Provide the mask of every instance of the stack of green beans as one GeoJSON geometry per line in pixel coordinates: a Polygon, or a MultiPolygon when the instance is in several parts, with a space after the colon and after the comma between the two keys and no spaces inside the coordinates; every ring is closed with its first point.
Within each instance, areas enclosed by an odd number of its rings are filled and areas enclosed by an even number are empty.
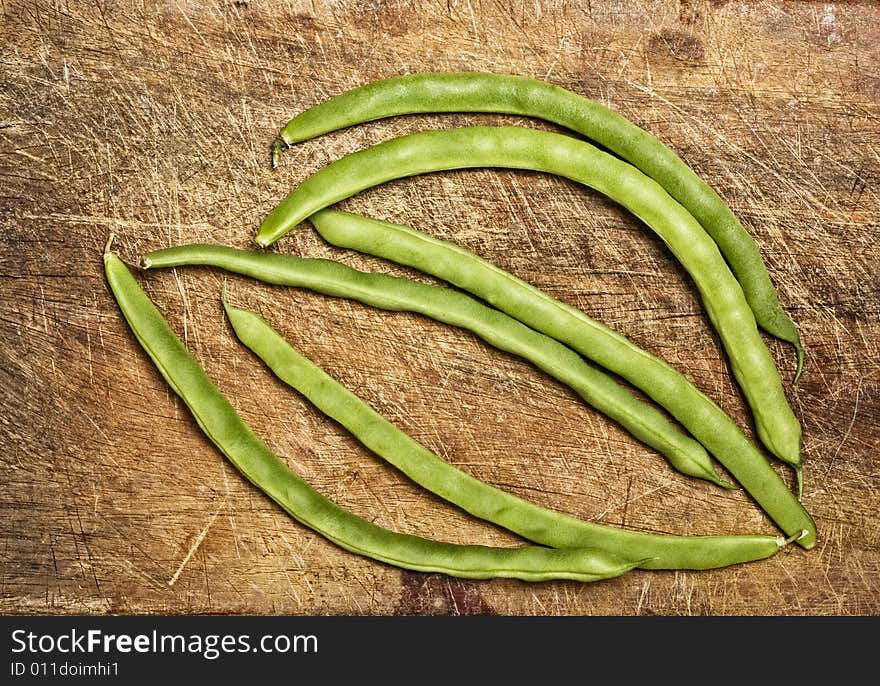
{"type": "Polygon", "coordinates": [[[266,248],[307,218],[326,241],[412,267],[456,286],[457,290],[378,273],[363,273],[334,261],[203,244],[178,245],[149,253],[140,260],[144,269],[205,265],[268,282],[356,300],[382,309],[414,312],[470,331],[495,347],[520,356],[576,391],[585,401],[657,451],[680,473],[732,488],[714,469],[713,456],[785,535],[676,536],[645,533],[585,521],[537,505],[478,480],[435,456],[300,354],[257,314],[222,303],[236,336],[282,380],[351,432],[364,446],[422,486],[472,515],[510,530],[531,543],[513,548],[460,545],[395,533],[364,521],[315,492],[255,435],[208,378],[108,244],[103,257],[109,286],[138,341],[217,447],[251,481],[299,521],[347,550],[396,566],[471,578],[511,577],[529,581],[556,579],[591,581],[618,576],[632,569],[707,569],[769,558],[793,540],[806,550],[816,545],[816,526],[802,502],[801,426],[787,401],[776,365],[758,329],[792,344],[797,354],[796,381],[803,369],[803,349],[795,326],[783,311],[757,246],[720,197],[661,141],[610,109],[563,88],[523,77],[482,73],[423,73],[377,81],[333,97],[291,118],[271,148],[274,167],[285,147],[367,121],[409,113],[496,112],[547,120],[582,135],[618,156],[571,136],[523,127],[464,127],[402,136],[344,156],[314,173],[290,192],[264,220],[255,236],[258,245],[266,248]],[[692,278],[754,418],[758,438],[767,451],[795,469],[796,493],[731,417],[673,367],[606,326],[454,243],[438,240],[410,227],[329,209],[334,203],[391,180],[436,171],[476,167],[528,169],[570,178],[619,202],[659,235],[692,278]],[[613,378],[616,373],[660,406],[639,399],[613,378]]]}

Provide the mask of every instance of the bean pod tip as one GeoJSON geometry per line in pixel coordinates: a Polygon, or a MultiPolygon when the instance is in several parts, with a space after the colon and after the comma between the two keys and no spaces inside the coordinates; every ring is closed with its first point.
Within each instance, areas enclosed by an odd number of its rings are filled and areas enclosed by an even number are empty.
{"type": "Polygon", "coordinates": [[[271,148],[271,168],[273,169],[277,168],[281,154],[289,145],[280,136],[273,141],[271,148]]]}
{"type": "Polygon", "coordinates": [[[112,245],[117,235],[111,232],[108,237],[105,245],[103,253],[105,263],[109,258],[112,253],[111,251],[112,245]]]}

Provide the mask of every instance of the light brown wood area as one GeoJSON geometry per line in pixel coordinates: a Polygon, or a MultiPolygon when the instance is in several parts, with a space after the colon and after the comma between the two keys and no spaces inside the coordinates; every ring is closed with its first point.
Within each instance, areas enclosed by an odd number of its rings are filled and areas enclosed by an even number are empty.
{"type": "MultiPolygon", "coordinates": [[[[335,2],[5,2],[0,3],[0,291],[2,485],[0,489],[0,610],[6,613],[165,613],[642,615],[870,615],[880,613],[880,378],[878,374],[880,287],[880,7],[874,2],[480,2],[476,0],[335,2]],[[273,172],[268,147],[287,118],[341,91],[381,77],[427,70],[486,70],[542,78],[607,104],[667,142],[725,198],[759,245],[784,307],[800,328],[807,351],[806,373],[794,386],[792,349],[765,336],[802,426],[806,482],[802,500],[817,522],[820,542],[808,552],[791,545],[770,560],[711,571],[641,571],[591,585],[568,582],[467,581],[399,570],[343,551],[295,522],[236,472],[210,443],[136,343],[105,286],[100,252],[110,232],[128,263],[154,248],[199,240],[250,249],[257,226],[288,190],[334,158],[399,134],[476,123],[551,126],[510,116],[460,114],[399,117],[336,132],[291,148],[273,172]]],[[[382,527],[455,542],[516,545],[517,537],[461,513],[400,476],[282,384],[236,342],[220,308],[222,286],[234,303],[258,310],[294,345],[392,421],[462,470],[535,502],[608,525],[675,534],[777,533],[746,494],[687,479],[548,375],[460,330],[411,314],[380,311],[352,302],[195,268],[136,275],[206,370],[259,435],[319,491],[382,527]]],[[[346,209],[414,226],[458,243],[591,315],[672,364],[754,435],[753,425],[693,284],[654,234],[617,205],[574,183],[535,172],[472,170],[421,176],[386,184],[339,203],[346,209]]],[[[272,248],[281,252],[338,259],[355,267],[426,279],[412,271],[326,245],[306,222],[272,248]]]]}

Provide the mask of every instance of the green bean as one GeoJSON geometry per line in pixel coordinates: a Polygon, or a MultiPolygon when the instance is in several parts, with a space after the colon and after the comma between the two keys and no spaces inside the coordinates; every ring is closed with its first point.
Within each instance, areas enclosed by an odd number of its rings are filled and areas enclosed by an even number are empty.
{"type": "Polygon", "coordinates": [[[504,167],[548,172],[588,185],[620,203],[655,231],[690,274],[730,360],[732,371],[752,411],[759,439],[775,456],[793,466],[801,478],[800,423],[788,404],[773,358],[761,338],[752,313],[737,282],[716,245],[687,210],[670,197],[662,187],[629,164],[585,142],[560,134],[518,127],[471,127],[448,130],[426,131],[397,138],[348,155],[330,163],[302,182],[265,218],[255,240],[266,247],[309,216],[333,203],[390,180],[433,171],[479,167],[504,167]]]}
{"type": "Polygon", "coordinates": [[[275,375],[305,397],[319,410],[342,425],[367,448],[391,464],[418,484],[475,516],[504,527],[532,542],[559,548],[595,547],[645,561],[638,566],[648,569],[708,569],[766,558],[775,554],[786,542],[780,538],[760,535],[706,536],[681,536],[650,534],[587,522],[553,510],[543,508],[485,483],[451,465],[384,418],[366,403],[297,351],[257,313],[231,306],[223,300],[227,315],[238,339],[261,359],[275,375]]]}
{"type": "Polygon", "coordinates": [[[607,107],[564,88],[541,81],[519,76],[476,72],[459,73],[420,73],[379,80],[345,92],[316,105],[293,117],[284,127],[274,148],[273,165],[281,148],[339,129],[368,121],[404,114],[440,112],[492,112],[519,115],[550,121],[592,139],[634,165],[657,182],[692,214],[713,238],[739,281],[759,326],[772,335],[793,345],[797,353],[796,382],[803,368],[803,349],[797,328],[783,310],[756,243],[718,194],[707,184],[672,150],[656,137],[607,107]]]}
{"type": "Polygon", "coordinates": [[[535,287],[457,245],[433,238],[413,228],[343,212],[324,210],[312,215],[311,221],[322,237],[335,246],[353,249],[397,262],[435,276],[477,296],[536,330],[550,335],[606,368],[612,370],[643,391],[668,411],[717,458],[781,527],[791,536],[801,529],[810,531],[800,544],[812,546],[815,541],[815,527],[809,515],[789,492],[761,453],[724,411],[668,363],[643,351],[623,336],[587,316],[584,312],[557,300],[535,287]]]}
{"type": "Polygon", "coordinates": [[[353,299],[386,310],[414,312],[470,331],[500,350],[520,356],[571,388],[593,407],[619,423],[633,435],[662,453],[672,466],[683,473],[727,487],[733,486],[719,477],[707,452],[699,443],[675,427],[663,413],[651,405],[638,399],[607,374],[592,366],[563,344],[531,329],[515,319],[457,291],[384,274],[364,273],[334,261],[242,250],[216,245],[183,245],[156,251],[145,256],[142,263],[146,268],[191,265],[209,265],[275,284],[306,288],[328,295],[353,299]]]}
{"type": "Polygon", "coordinates": [[[171,387],[187,406],[200,428],[241,474],[278,504],[297,521],[344,549],[388,564],[412,570],[476,579],[507,577],[530,581],[562,579],[590,582],[620,576],[643,561],[626,559],[603,550],[588,548],[559,549],[530,545],[509,548],[449,543],[391,531],[374,524],[341,507],[312,488],[255,434],[188,351],[122,261],[110,249],[109,241],[104,256],[106,279],[123,315],[139,343],[171,387]]]}

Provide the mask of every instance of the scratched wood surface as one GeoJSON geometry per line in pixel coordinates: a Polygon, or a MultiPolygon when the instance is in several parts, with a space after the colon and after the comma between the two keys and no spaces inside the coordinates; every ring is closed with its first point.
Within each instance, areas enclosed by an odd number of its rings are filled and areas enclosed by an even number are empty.
{"type": "MultiPolygon", "coordinates": [[[[336,2],[1,2],[0,6],[0,388],[3,479],[0,488],[0,610],[6,613],[569,614],[876,614],[880,609],[879,325],[880,9],[875,2],[479,2],[475,0],[336,2]],[[275,172],[268,167],[268,146],[287,117],[335,93],[377,78],[423,70],[488,70],[540,77],[600,100],[664,139],[720,192],[757,240],[785,307],[800,327],[807,350],[807,372],[793,388],[791,350],[767,338],[804,431],[805,504],[818,522],[820,543],[809,553],[792,546],[767,561],[707,572],[636,572],[601,583],[468,582],[398,570],[345,552],[295,523],[234,471],[204,437],[137,345],[105,287],[99,254],[110,231],[130,264],[146,250],[195,240],[248,248],[259,221],[290,188],[333,158],[401,133],[472,123],[542,124],[489,114],[401,117],[334,133],[291,149],[275,172]]],[[[206,269],[137,274],[140,281],[202,364],[257,432],[317,489],[379,525],[444,540],[514,546],[518,538],[464,515],[404,480],[279,382],[234,341],[218,302],[224,284],[233,302],[259,310],[300,350],[443,458],[488,482],[550,507],[610,525],[677,534],[776,532],[747,496],[684,478],[558,383],[517,358],[497,352],[467,333],[413,315],[385,312],[300,290],[269,287],[206,269]]],[[[347,209],[410,224],[459,243],[605,322],[681,370],[753,435],[753,427],[692,285],[657,238],[616,205],[572,183],[540,174],[477,170],[416,177],[371,190],[341,204],[347,209]]],[[[277,244],[277,251],[339,259],[353,266],[424,278],[410,271],[326,245],[306,223],[277,244]]]]}

